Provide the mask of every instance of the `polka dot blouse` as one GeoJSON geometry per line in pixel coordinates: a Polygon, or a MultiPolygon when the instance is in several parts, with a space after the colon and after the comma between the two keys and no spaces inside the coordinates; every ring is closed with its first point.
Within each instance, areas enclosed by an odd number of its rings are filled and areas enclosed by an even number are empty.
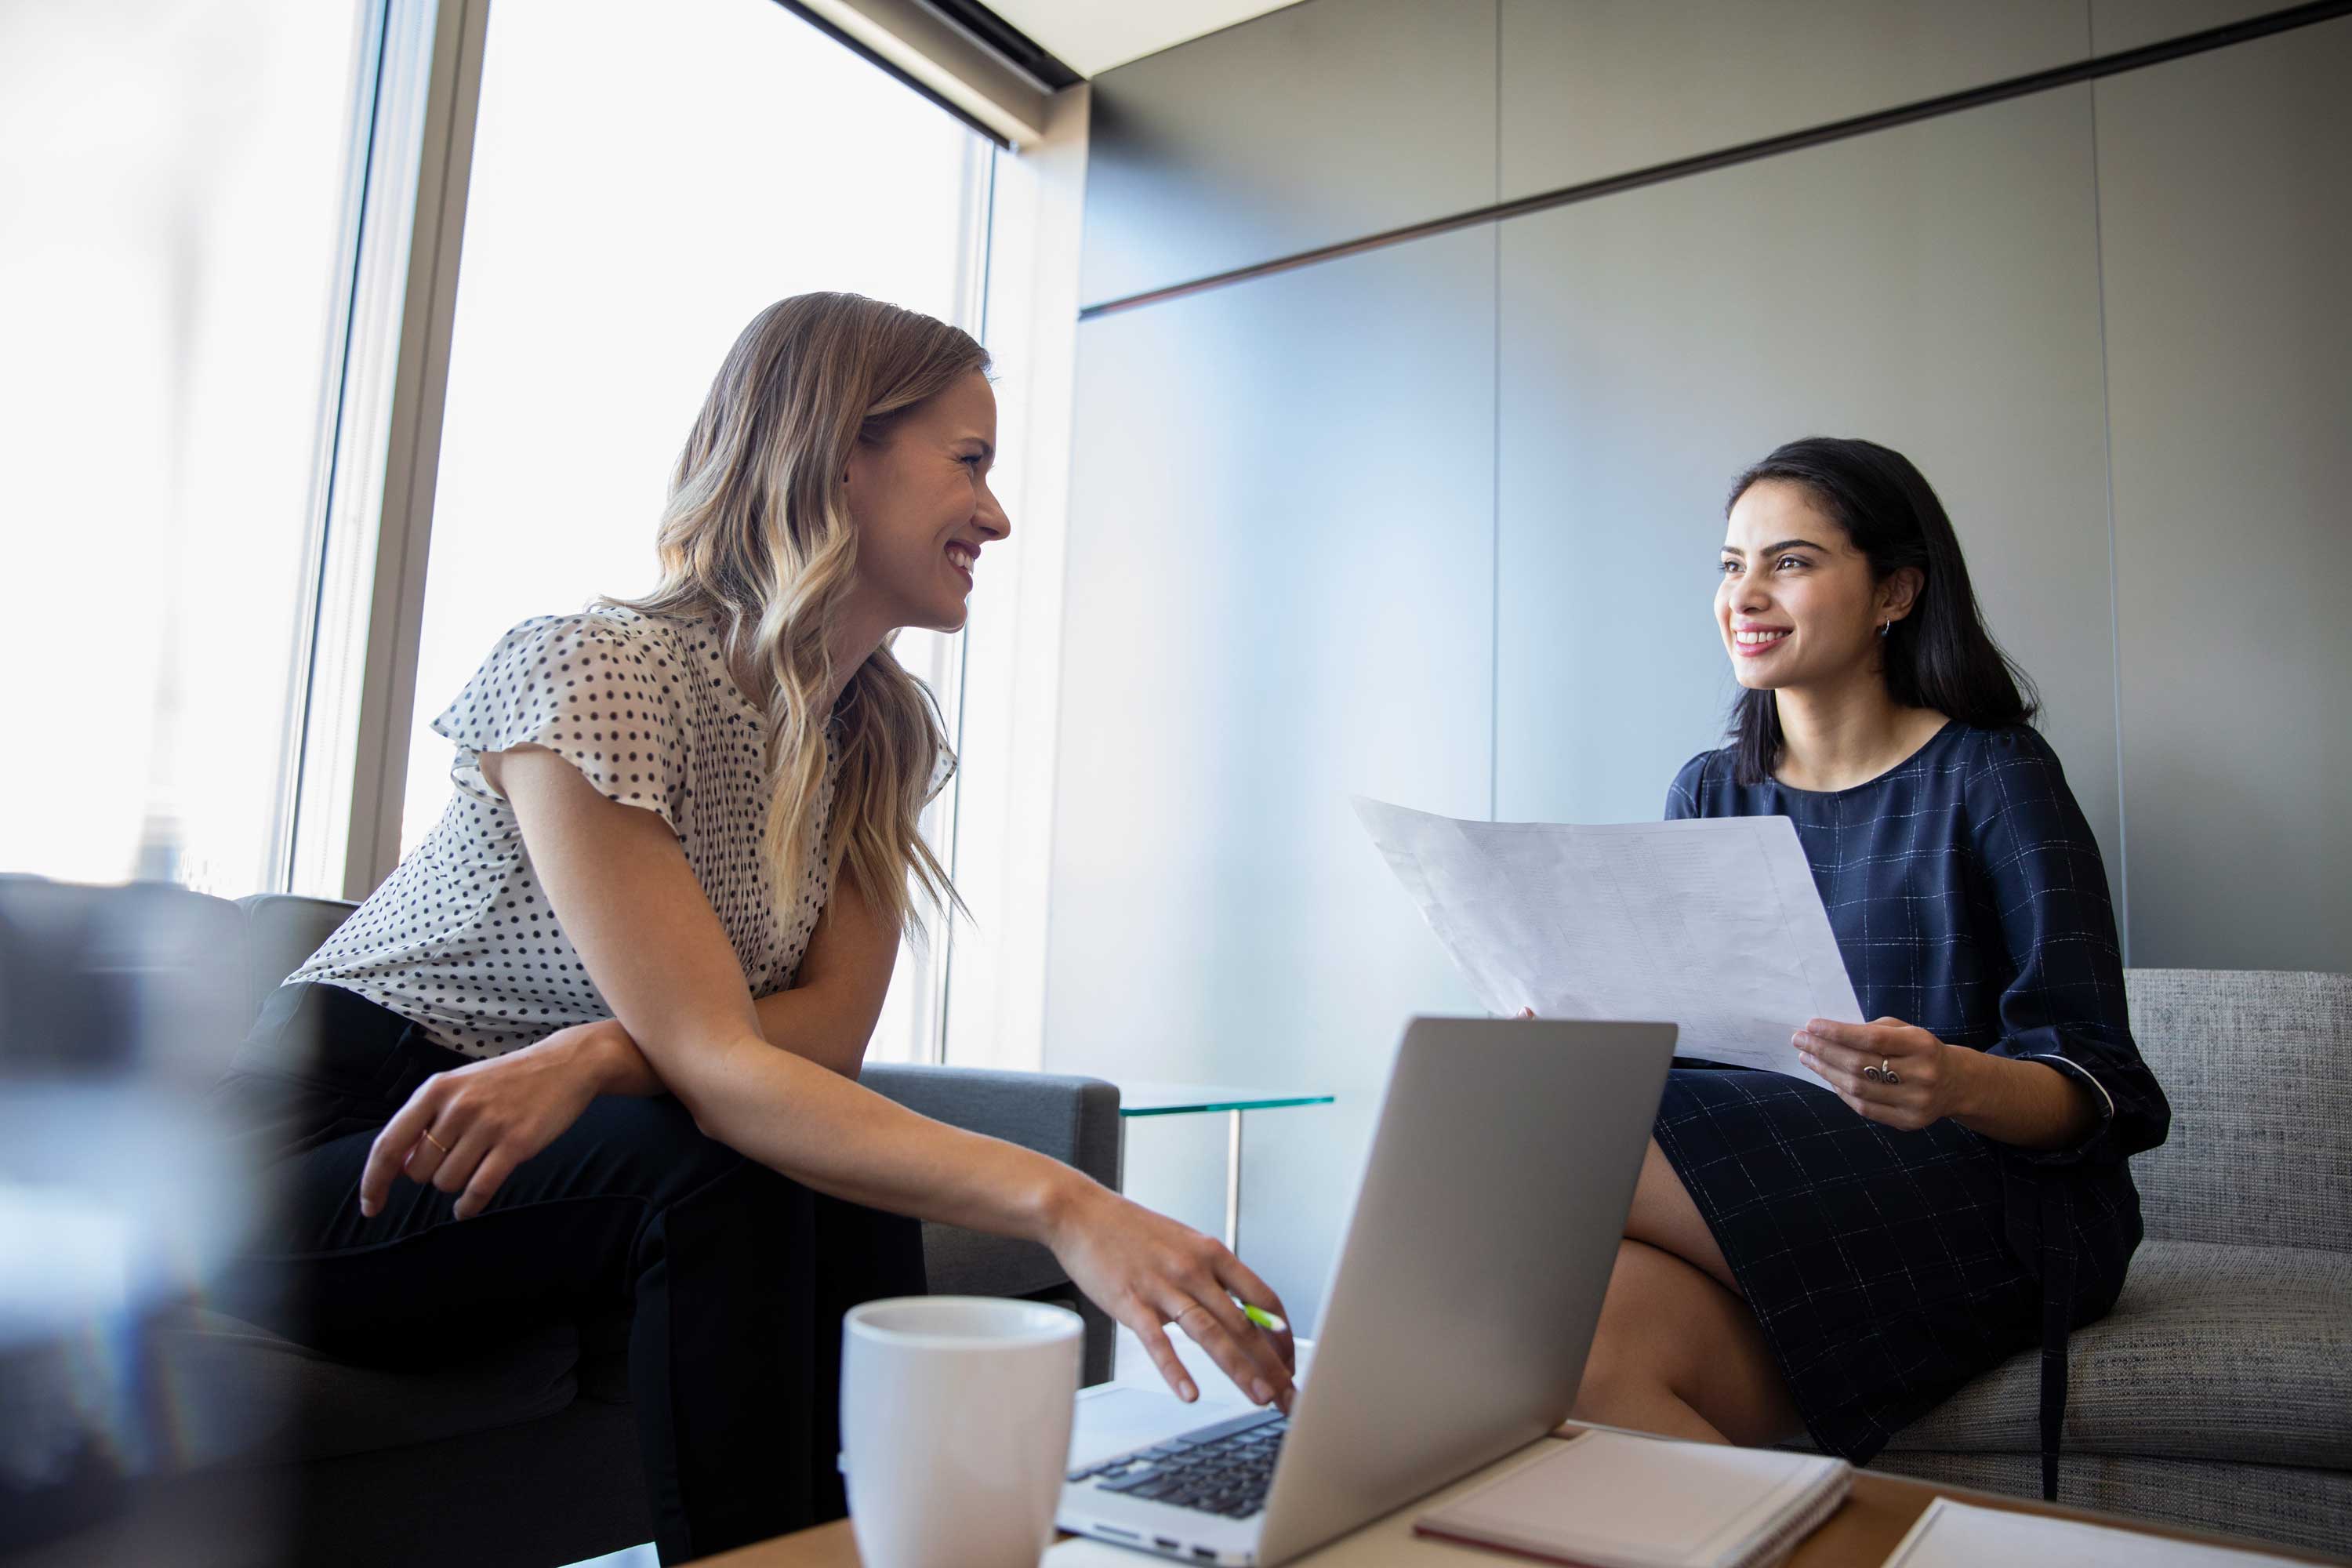
{"type": "MultiPolygon", "coordinates": [[[[581,615],[528,620],[504,635],[475,677],[431,726],[456,745],[453,799],[428,837],[289,982],[327,982],[370,998],[423,1027],[436,1041],[468,1056],[492,1058],[566,1026],[614,1016],[548,907],[510,807],[481,775],[479,754],[534,743],[567,758],[609,799],[656,813],[678,837],[693,872],[719,918],[754,997],[789,988],[830,889],[816,854],[788,910],[778,910],[760,850],[767,807],[762,714],[745,700],[725,667],[718,626],[601,606],[581,615]]],[[[840,757],[832,733],[810,845],[820,845],[830,815],[840,757]]]]}

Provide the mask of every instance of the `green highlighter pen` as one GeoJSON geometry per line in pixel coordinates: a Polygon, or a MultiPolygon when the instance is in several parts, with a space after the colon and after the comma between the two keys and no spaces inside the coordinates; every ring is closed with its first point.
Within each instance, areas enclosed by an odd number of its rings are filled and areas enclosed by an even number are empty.
{"type": "Polygon", "coordinates": [[[1287,1332],[1289,1326],[1282,1317],[1244,1302],[1237,1302],[1247,1319],[1261,1328],[1273,1332],[1287,1332]]]}

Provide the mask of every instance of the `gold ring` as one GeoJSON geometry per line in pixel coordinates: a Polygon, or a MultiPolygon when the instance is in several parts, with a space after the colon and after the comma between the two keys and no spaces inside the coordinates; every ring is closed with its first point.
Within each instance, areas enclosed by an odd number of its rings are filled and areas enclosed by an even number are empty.
{"type": "Polygon", "coordinates": [[[449,1147],[441,1143],[428,1130],[423,1130],[422,1136],[436,1149],[446,1156],[452,1152],[449,1147]]]}

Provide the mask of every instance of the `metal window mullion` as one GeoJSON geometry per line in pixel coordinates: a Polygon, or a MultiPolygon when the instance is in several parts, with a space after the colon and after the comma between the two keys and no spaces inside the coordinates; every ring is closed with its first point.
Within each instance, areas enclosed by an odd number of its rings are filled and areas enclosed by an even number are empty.
{"type": "Polygon", "coordinates": [[[388,8],[338,424],[310,667],[290,882],[294,890],[363,899],[397,861],[408,738],[460,245],[489,0],[392,0],[388,8]]]}
{"type": "Polygon", "coordinates": [[[375,0],[362,26],[353,76],[351,139],[346,153],[341,219],[335,272],[341,287],[328,325],[329,339],[321,362],[310,489],[307,500],[302,561],[296,577],[299,602],[296,625],[288,647],[289,721],[283,732],[270,833],[272,861],[268,888],[276,892],[297,890],[297,837],[329,528],[353,323],[358,307],[364,211],[381,89],[389,7],[386,0],[375,0]]]}
{"type": "MultiPolygon", "coordinates": [[[[976,137],[966,144],[962,184],[954,323],[986,342],[986,303],[992,241],[992,216],[997,145],[976,137]]],[[[952,910],[938,912],[936,934],[925,957],[924,1038],[919,1043],[922,1060],[945,1064],[955,931],[952,910]]],[[[942,651],[935,693],[951,742],[961,752],[964,682],[969,629],[957,633],[942,651]]],[[[933,849],[952,878],[956,866],[962,773],[961,765],[935,806],[933,849]]]]}

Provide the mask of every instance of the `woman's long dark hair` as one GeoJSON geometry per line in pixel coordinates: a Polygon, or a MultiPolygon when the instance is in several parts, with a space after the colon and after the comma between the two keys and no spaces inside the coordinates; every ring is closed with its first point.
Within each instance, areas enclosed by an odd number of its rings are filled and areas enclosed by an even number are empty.
{"type": "MultiPolygon", "coordinates": [[[[1741,474],[1731,487],[1726,512],[1759,480],[1780,480],[1801,484],[1866,558],[1878,583],[1906,566],[1918,570],[1924,580],[1908,617],[1895,621],[1880,644],[1887,691],[1898,705],[1936,710],[1962,723],[1987,728],[2027,722],[2040,706],[2032,683],[1995,643],[1984,626],[1951,521],[1927,479],[1903,454],[1864,439],[1814,437],[1786,443],[1741,474]]],[[[1766,783],[1781,758],[1784,742],[1773,690],[1743,689],[1734,704],[1729,724],[1738,783],[1766,783]]]]}

